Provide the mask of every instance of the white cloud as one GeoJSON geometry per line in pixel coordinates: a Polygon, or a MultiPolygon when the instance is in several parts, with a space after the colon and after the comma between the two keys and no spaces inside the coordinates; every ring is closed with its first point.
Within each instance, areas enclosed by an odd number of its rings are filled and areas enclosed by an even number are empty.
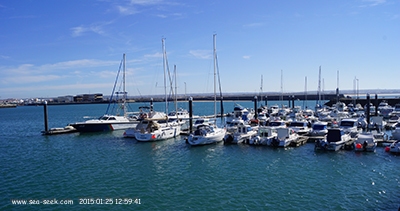
{"type": "Polygon", "coordinates": [[[376,6],[386,3],[386,0],[364,0],[362,1],[367,3],[366,4],[361,6],[362,7],[369,7],[367,6],[372,7],[376,6]]]}
{"type": "MultiPolygon", "coordinates": [[[[79,70],[90,68],[105,67],[117,67],[120,61],[103,61],[99,60],[81,59],[83,60],[78,60],[61,62],[52,64],[46,64],[38,66],[31,64],[23,64],[16,67],[6,67],[4,66],[0,67],[0,72],[2,76],[0,80],[0,84],[20,84],[35,83],[58,80],[67,77],[76,77],[74,76],[85,74],[85,72],[79,70]]],[[[104,71],[99,73],[92,73],[95,75],[99,75],[106,78],[111,76],[115,77],[115,72],[104,71]]],[[[90,77],[90,73],[85,76],[90,77]]]]}
{"type": "Polygon", "coordinates": [[[131,0],[130,3],[134,5],[143,5],[141,6],[153,5],[163,3],[163,0],[131,0]]]}
{"type": "Polygon", "coordinates": [[[120,14],[125,15],[132,15],[140,12],[135,8],[131,6],[123,6],[119,5],[118,7],[117,5],[117,10],[118,10],[120,14]]]}
{"type": "Polygon", "coordinates": [[[264,25],[264,23],[256,22],[258,23],[251,23],[243,25],[245,27],[259,27],[264,25]]]}
{"type": "Polygon", "coordinates": [[[250,59],[252,57],[249,55],[245,55],[244,54],[243,59],[250,59]]]}
{"type": "Polygon", "coordinates": [[[162,58],[163,56],[163,54],[159,52],[157,52],[153,54],[148,54],[144,55],[144,58],[162,58]]]}
{"type": "Polygon", "coordinates": [[[83,35],[88,32],[92,32],[100,35],[105,34],[105,32],[103,28],[106,25],[108,25],[112,23],[112,21],[108,21],[110,22],[96,23],[92,24],[89,26],[83,26],[73,27],[70,29],[72,32],[72,36],[74,37],[78,37],[83,35]]]}
{"type": "Polygon", "coordinates": [[[193,56],[197,58],[204,59],[208,59],[212,58],[212,52],[209,50],[190,50],[189,53],[193,56]]]}

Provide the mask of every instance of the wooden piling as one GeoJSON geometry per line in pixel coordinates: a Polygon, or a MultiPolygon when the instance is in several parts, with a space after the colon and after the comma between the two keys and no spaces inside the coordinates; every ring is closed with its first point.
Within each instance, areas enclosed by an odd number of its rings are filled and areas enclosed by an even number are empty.
{"type": "Polygon", "coordinates": [[[189,134],[191,134],[193,130],[193,110],[192,106],[193,102],[193,98],[191,96],[189,99],[189,134]]]}
{"type": "Polygon", "coordinates": [[[44,104],[44,120],[45,132],[48,132],[49,131],[48,126],[48,116],[47,105],[47,101],[45,101],[44,104]]]}

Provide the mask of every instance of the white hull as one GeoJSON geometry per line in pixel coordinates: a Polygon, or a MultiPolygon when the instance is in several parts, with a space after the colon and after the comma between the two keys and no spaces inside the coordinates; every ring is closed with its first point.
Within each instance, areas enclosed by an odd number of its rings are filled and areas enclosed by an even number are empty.
{"type": "Polygon", "coordinates": [[[363,152],[361,151],[371,152],[375,152],[377,145],[376,143],[372,144],[371,144],[367,146],[368,147],[363,146],[359,148],[358,149],[356,144],[354,147],[354,150],[357,152],[363,152]]]}
{"type": "Polygon", "coordinates": [[[389,152],[394,153],[400,153],[400,141],[395,141],[397,142],[392,143],[389,148],[389,152]]]}
{"type": "Polygon", "coordinates": [[[293,140],[286,139],[285,140],[281,140],[279,141],[279,145],[277,146],[282,147],[288,147],[292,141],[293,140]]]}
{"type": "Polygon", "coordinates": [[[395,140],[400,140],[400,129],[396,128],[396,130],[393,130],[392,133],[392,139],[395,140]]]}
{"type": "Polygon", "coordinates": [[[180,135],[181,129],[180,131],[180,126],[167,126],[151,132],[145,131],[146,130],[138,131],[136,130],[131,128],[126,130],[123,137],[134,138],[139,141],[146,142],[163,140],[176,137],[176,136],[180,135]]]}
{"type": "Polygon", "coordinates": [[[212,144],[220,142],[222,142],[225,135],[225,129],[221,128],[217,128],[212,132],[210,132],[203,135],[198,135],[190,134],[188,138],[188,143],[191,145],[205,145],[212,144]]]}
{"type": "Polygon", "coordinates": [[[369,152],[373,152],[375,151],[377,146],[377,142],[372,133],[367,132],[365,133],[361,133],[358,137],[354,143],[354,150],[357,152],[365,151],[369,152]]]}
{"type": "Polygon", "coordinates": [[[136,121],[131,121],[124,117],[120,116],[114,117],[116,116],[104,116],[104,119],[100,119],[88,120],[84,122],[79,122],[70,124],[70,126],[72,126],[79,132],[93,132],[110,131],[127,129],[133,127],[134,127],[139,123],[136,121]],[[109,120],[112,118],[113,118],[113,120],[109,120]]]}
{"type": "Polygon", "coordinates": [[[264,137],[257,136],[255,137],[251,139],[250,138],[249,144],[252,145],[269,145],[274,138],[276,138],[276,136],[264,137]]]}
{"type": "Polygon", "coordinates": [[[344,142],[332,142],[328,143],[326,150],[327,149],[329,151],[337,151],[341,149],[344,145],[344,142]]]}
{"type": "Polygon", "coordinates": [[[313,137],[317,137],[324,136],[328,133],[328,130],[327,129],[319,130],[312,129],[309,133],[309,136],[313,137]]]}
{"type": "Polygon", "coordinates": [[[276,132],[273,128],[267,126],[263,126],[258,128],[258,134],[250,139],[249,144],[254,145],[269,145],[270,142],[277,137],[277,133],[276,132]]]}
{"type": "Polygon", "coordinates": [[[228,143],[232,144],[249,143],[251,138],[256,135],[257,135],[257,131],[252,131],[245,134],[229,134],[225,135],[224,140],[226,142],[230,142],[228,143]],[[230,139],[231,139],[231,141],[227,141],[230,139]]]}

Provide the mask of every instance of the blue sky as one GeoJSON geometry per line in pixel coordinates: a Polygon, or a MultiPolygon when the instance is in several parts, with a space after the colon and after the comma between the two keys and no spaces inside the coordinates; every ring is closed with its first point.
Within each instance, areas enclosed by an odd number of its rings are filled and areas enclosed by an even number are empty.
{"type": "Polygon", "coordinates": [[[318,70],[321,65],[324,90],[334,90],[337,86],[337,74],[339,70],[339,88],[350,90],[354,89],[354,78],[358,79],[360,89],[398,89],[400,74],[400,0],[309,0],[305,1],[295,0],[280,1],[276,0],[233,0],[229,1],[215,0],[133,0],[129,1],[107,0],[60,0],[21,1],[7,0],[0,2],[0,99],[12,98],[52,97],[90,93],[110,95],[123,53],[127,55],[127,90],[130,96],[163,94],[163,64],[161,39],[165,37],[165,42],[170,72],[176,64],[178,93],[213,93],[213,34],[217,34],[217,54],[223,92],[259,92],[263,75],[263,92],[281,92],[281,71],[283,76],[283,92],[305,91],[305,77],[307,77],[307,90],[318,90],[318,70]]]}

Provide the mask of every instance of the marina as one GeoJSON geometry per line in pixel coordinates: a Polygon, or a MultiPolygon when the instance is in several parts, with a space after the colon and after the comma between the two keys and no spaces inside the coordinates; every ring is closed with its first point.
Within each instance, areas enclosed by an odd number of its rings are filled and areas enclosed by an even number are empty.
{"type": "MultiPolygon", "coordinates": [[[[124,129],[110,132],[74,133],[46,136],[39,134],[43,129],[43,107],[17,107],[11,112],[0,110],[3,120],[0,121],[0,127],[7,128],[12,123],[13,130],[2,130],[1,158],[4,162],[0,163],[2,172],[7,172],[1,177],[5,184],[0,188],[3,193],[1,210],[14,209],[10,199],[46,199],[51,198],[75,200],[73,210],[86,210],[88,206],[78,205],[79,199],[86,197],[93,198],[120,197],[140,199],[141,205],[136,204],[134,208],[139,210],[160,209],[217,209],[221,210],[244,209],[262,209],[285,210],[291,209],[336,210],[346,209],[351,210],[362,208],[369,210],[396,210],[399,205],[400,169],[397,154],[386,152],[387,143],[379,145],[374,152],[356,152],[352,149],[327,152],[314,150],[315,141],[318,137],[302,136],[294,146],[275,148],[262,145],[254,146],[247,144],[227,144],[221,143],[204,146],[192,146],[185,142],[185,135],[165,140],[145,143],[123,137],[124,129]],[[325,193],[328,188],[337,194],[332,195],[325,193]]],[[[64,105],[48,107],[49,129],[81,120],[83,116],[91,117],[102,113],[107,105],[102,104],[90,105],[64,105]]],[[[193,114],[203,116],[213,113],[212,102],[193,102],[193,114]]],[[[233,108],[235,103],[239,103],[246,108],[253,108],[253,102],[224,102],[225,109],[233,108]]],[[[46,210],[62,209],[61,205],[47,206],[41,205],[39,209],[46,210]]],[[[165,103],[154,103],[154,110],[162,110],[165,103]]],[[[89,208],[104,209],[105,205],[93,204],[89,208]]],[[[18,206],[19,210],[32,210],[32,206],[18,206]]],[[[112,205],[122,209],[129,209],[128,205],[112,205]]],[[[132,103],[132,107],[141,107],[143,103],[132,103]]],[[[189,103],[179,103],[179,107],[186,108],[189,103]]],[[[279,102],[270,101],[271,106],[279,102]]],[[[217,117],[217,124],[222,121],[217,117]]]]}

